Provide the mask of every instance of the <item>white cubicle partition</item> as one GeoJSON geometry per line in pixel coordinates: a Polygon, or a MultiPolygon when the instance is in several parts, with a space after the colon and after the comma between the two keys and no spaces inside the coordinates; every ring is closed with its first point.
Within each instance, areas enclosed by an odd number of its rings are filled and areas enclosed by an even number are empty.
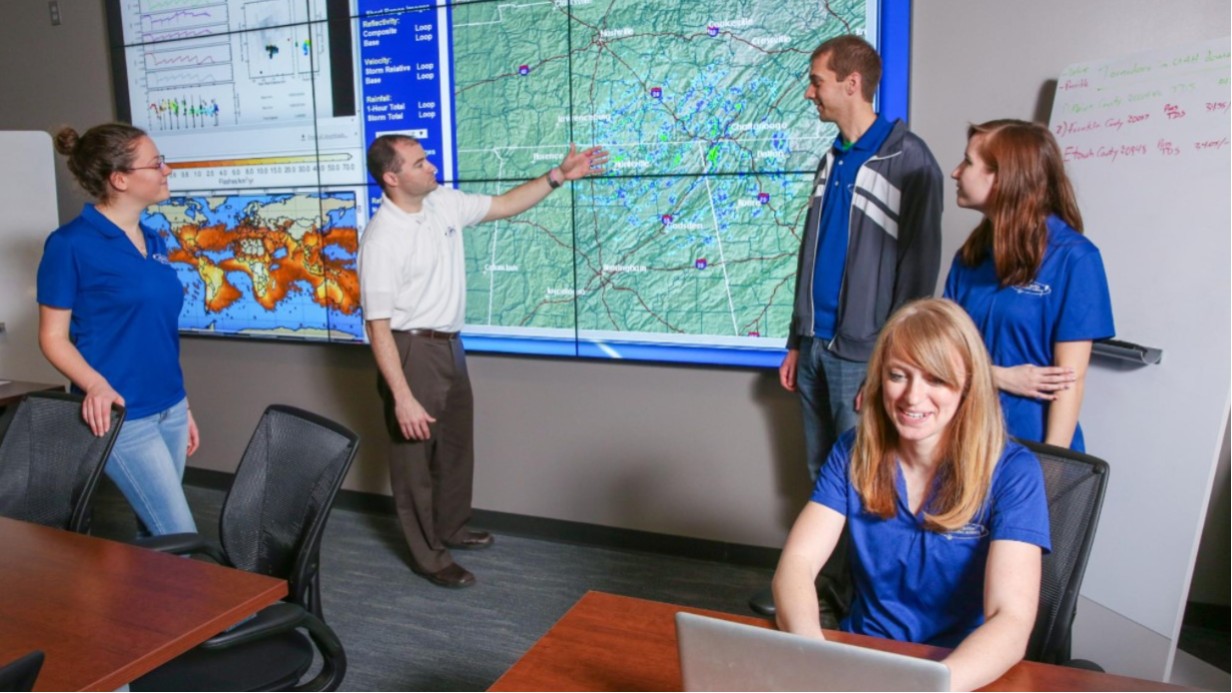
{"type": "Polygon", "coordinates": [[[50,136],[44,132],[0,132],[0,157],[5,163],[0,169],[0,322],[5,326],[0,335],[0,379],[16,379],[58,383],[64,379],[46,362],[38,348],[37,335],[36,273],[44,240],[58,225],[57,197],[54,166],[54,152],[50,136]]]}

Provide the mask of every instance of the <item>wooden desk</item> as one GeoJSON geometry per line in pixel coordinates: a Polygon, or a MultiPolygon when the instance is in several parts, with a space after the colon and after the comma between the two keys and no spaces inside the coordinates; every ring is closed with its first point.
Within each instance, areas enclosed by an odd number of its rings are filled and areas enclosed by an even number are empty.
{"type": "Polygon", "coordinates": [[[154,669],[287,594],[287,585],[283,580],[0,517],[0,663],[39,648],[47,654],[35,690],[112,690],[154,669]]]}
{"type": "MultiPolygon", "coordinates": [[[[682,681],[678,658],[674,616],[679,610],[764,627],[774,627],[769,620],[702,610],[590,591],[488,690],[497,691],[681,691],[682,681]]],[[[1030,662],[1021,662],[984,690],[1063,691],[1150,691],[1182,689],[1157,682],[1030,662]]],[[[900,642],[827,630],[828,639],[936,660],[943,658],[949,651],[944,648],[900,642]]]]}
{"type": "MultiPolygon", "coordinates": [[[[56,391],[63,392],[65,389],[63,385],[18,381],[9,381],[0,385],[0,411],[3,411],[4,407],[10,404],[14,404],[27,394],[39,391],[56,391]]],[[[0,381],[6,380],[0,377],[0,381]]]]}

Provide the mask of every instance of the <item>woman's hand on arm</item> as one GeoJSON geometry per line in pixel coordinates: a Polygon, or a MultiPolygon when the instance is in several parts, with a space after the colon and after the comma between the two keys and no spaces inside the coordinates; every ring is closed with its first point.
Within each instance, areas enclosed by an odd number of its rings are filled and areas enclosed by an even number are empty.
{"type": "Polygon", "coordinates": [[[86,362],[70,338],[71,310],[40,305],[39,320],[39,345],[44,355],[53,366],[68,378],[85,393],[82,411],[83,418],[97,437],[106,434],[111,426],[110,412],[113,404],[125,405],[125,400],[110,385],[105,378],[86,362]]]}
{"type": "Polygon", "coordinates": [[[1041,568],[1041,548],[1024,542],[1008,540],[993,540],[988,555],[984,591],[985,623],[972,632],[943,662],[951,669],[951,686],[953,690],[973,690],[984,686],[1000,677],[1023,657],[1034,625],[1039,599],[1041,568]]]}
{"type": "Polygon", "coordinates": [[[1074,380],[1071,386],[1062,392],[1058,392],[1049,407],[1045,431],[1045,443],[1066,448],[1070,447],[1077,425],[1084,395],[1085,376],[1089,365],[1093,342],[1087,341],[1058,342],[1054,344],[1054,360],[1057,367],[1072,369],[1074,373],[1074,380]]]}
{"type": "Polygon", "coordinates": [[[772,585],[775,600],[777,625],[783,631],[823,639],[820,623],[819,608],[815,582],[817,575],[834,550],[846,520],[843,515],[830,508],[815,502],[809,502],[796,520],[784,546],[772,585]]]}
{"type": "Polygon", "coordinates": [[[1074,369],[1062,366],[1038,366],[1030,364],[1024,364],[1010,367],[993,366],[994,381],[998,389],[1020,396],[1045,401],[1054,401],[1059,393],[1072,388],[1076,378],[1074,369]]]}

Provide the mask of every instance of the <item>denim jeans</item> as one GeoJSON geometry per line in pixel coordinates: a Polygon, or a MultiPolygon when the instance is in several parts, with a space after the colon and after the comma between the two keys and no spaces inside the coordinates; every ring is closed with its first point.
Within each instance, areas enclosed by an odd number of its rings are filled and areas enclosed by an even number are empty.
{"type": "Polygon", "coordinates": [[[152,415],[124,422],[105,468],[106,473],[119,488],[149,532],[156,535],[197,531],[182,486],[182,479],[186,462],[188,439],[188,417],[187,400],[182,400],[170,408],[152,415]]]}
{"type": "Polygon", "coordinates": [[[829,352],[824,339],[804,337],[800,342],[797,366],[797,387],[801,398],[806,448],[806,461],[811,480],[815,482],[822,466],[838,436],[855,426],[859,418],[854,409],[854,400],[866,375],[867,363],[845,360],[829,352]]]}

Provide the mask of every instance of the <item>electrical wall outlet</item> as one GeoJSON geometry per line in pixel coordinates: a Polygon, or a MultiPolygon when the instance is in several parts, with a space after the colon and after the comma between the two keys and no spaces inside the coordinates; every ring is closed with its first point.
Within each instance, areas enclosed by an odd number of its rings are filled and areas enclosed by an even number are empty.
{"type": "Polygon", "coordinates": [[[50,18],[52,26],[59,26],[61,23],[61,17],[59,4],[59,0],[49,0],[48,4],[49,8],[50,18]]]}

